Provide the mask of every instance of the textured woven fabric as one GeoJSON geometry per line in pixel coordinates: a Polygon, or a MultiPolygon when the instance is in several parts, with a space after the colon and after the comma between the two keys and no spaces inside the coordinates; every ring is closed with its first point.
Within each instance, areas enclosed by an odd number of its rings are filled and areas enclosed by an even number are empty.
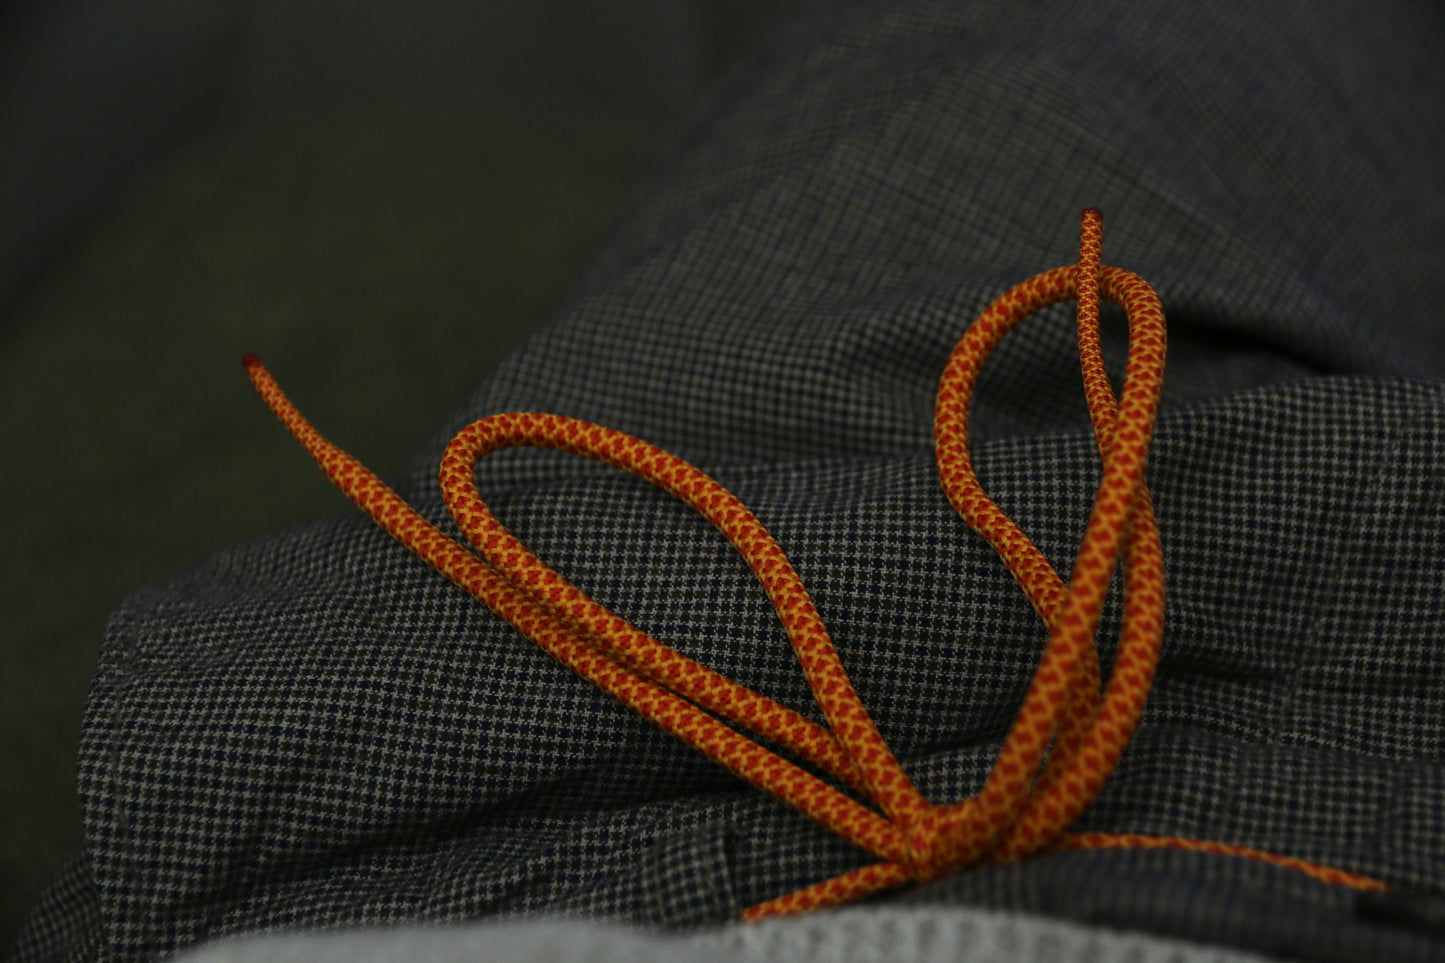
{"type": "MultiPolygon", "coordinates": [[[[572,300],[444,425],[399,491],[450,532],[434,481],[444,440],[470,420],[504,410],[548,410],[626,430],[695,462],[740,495],[778,539],[811,591],[864,703],[922,791],[937,801],[968,796],[991,766],[1039,655],[1044,629],[992,551],[957,519],[939,488],[932,457],[931,408],[939,370],[967,321],[1009,284],[1072,259],[1078,210],[1092,203],[1106,211],[1105,261],[1139,273],[1159,291],[1169,322],[1169,359],[1149,475],[1167,560],[1168,608],[1158,679],[1138,731],[1115,774],[1075,828],[1188,836],[1285,853],[1445,897],[1445,485],[1445,328],[1445,26],[1426,2],[918,2],[804,5],[712,92],[680,146],[578,281],[572,300]]],[[[249,543],[127,601],[111,620],[90,695],[79,762],[86,849],[31,919],[17,957],[138,960],[238,931],[566,913],[678,928],[718,922],[755,903],[861,865],[868,857],[712,765],[572,675],[357,514],[249,543]]],[[[521,540],[590,595],[691,657],[816,718],[794,656],[745,565],[703,519],[634,477],[549,451],[488,457],[477,473],[483,495],[521,540]]],[[[1353,894],[1265,864],[1189,852],[1063,853],[954,875],[889,899],[1023,910],[1286,955],[1342,960],[1439,959],[1445,936],[1364,911],[1353,894]]],[[[1074,555],[1099,474],[1066,310],[1028,319],[985,366],[973,415],[974,462],[982,484],[1057,565],[1074,555]]],[[[1098,633],[1106,670],[1120,612],[1115,598],[1098,633]]],[[[1105,323],[1105,355],[1118,371],[1123,332],[1105,323]]]]}

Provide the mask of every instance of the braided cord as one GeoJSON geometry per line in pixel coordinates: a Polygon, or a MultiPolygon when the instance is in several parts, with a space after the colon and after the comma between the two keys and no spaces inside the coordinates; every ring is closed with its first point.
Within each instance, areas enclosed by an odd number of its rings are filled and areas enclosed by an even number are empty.
{"type": "Polygon", "coordinates": [[[747,507],[716,481],[685,461],[630,435],[572,418],[540,413],[503,413],[472,422],[452,439],[441,460],[440,485],[449,511],[475,553],[437,529],[355,459],[327,441],[298,411],[257,358],[247,354],[244,366],[260,395],[338,487],[387,532],[576,673],[719,764],[881,861],[747,909],[746,920],[785,915],[846,903],[912,881],[926,881],[975,863],[1015,860],[1040,852],[1121,847],[1186,849],[1267,861],[1330,883],[1362,889],[1384,889],[1380,881],[1290,857],[1227,844],[1169,837],[1065,831],[1103,787],[1135,730],[1153,681],[1164,627],[1163,551],[1144,473],[1162,383],[1165,343],[1163,310],[1151,286],[1130,272],[1101,264],[1102,215],[1093,207],[1083,212],[1079,262],[1036,275],[1006,291],[971,324],[948,359],[935,402],[935,442],[941,485],[958,514],[997,551],[1049,631],[1040,662],[994,767],[975,797],[935,807],[922,796],[882,738],[847,675],[815,605],[781,548],[747,507]],[[592,458],[644,478],[688,504],[722,533],[746,561],[774,606],[827,724],[823,726],[689,659],[595,602],[535,556],[499,522],[476,490],[475,464],[488,453],[517,446],[547,447],[592,458]],[[984,361],[1014,325],[1045,306],[1075,298],[1081,371],[1103,473],[1078,555],[1066,584],[1031,541],[983,491],[974,474],[968,446],[968,410],[984,361]],[[1130,330],[1122,392],[1117,400],[1107,378],[1099,342],[1099,299],[1123,306],[1130,330]],[[1115,568],[1123,566],[1123,623],[1114,667],[1102,693],[1094,637],[1115,568]],[[722,719],[770,740],[853,790],[865,803],[718,720],[722,719]]]}

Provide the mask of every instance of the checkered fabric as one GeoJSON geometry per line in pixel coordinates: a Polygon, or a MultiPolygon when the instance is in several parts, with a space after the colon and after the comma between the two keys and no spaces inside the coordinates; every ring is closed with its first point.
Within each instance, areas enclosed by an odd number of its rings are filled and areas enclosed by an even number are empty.
{"type": "MultiPolygon", "coordinates": [[[[1136,737],[1077,829],[1174,835],[1256,847],[1378,877],[1394,887],[1445,899],[1445,327],[1445,20],[1427,2],[896,0],[802,5],[722,81],[547,328],[474,393],[431,443],[399,491],[450,532],[434,479],[445,438],[482,414],[543,409],[628,431],[696,463],[741,496],[777,538],[810,588],[864,703],[920,788],[935,802],[971,795],[998,753],[1046,634],[1002,564],[948,507],[932,464],[931,411],[938,373],[968,321],[1009,284],[1072,259],[1080,208],[1106,212],[1104,257],[1153,283],[1169,317],[1170,358],[1149,475],[1167,562],[1168,612],[1158,679],[1136,737]]],[[[684,928],[733,917],[744,907],[864,864],[869,857],[730,776],[582,681],[354,513],[241,546],[123,604],[108,629],[90,696],[79,764],[86,844],[22,933],[17,959],[143,960],[223,933],[560,912],[684,928]]],[[[702,518],[638,479],[578,458],[528,449],[488,457],[477,472],[482,494],[520,539],[585,591],[680,651],[817,718],[796,660],[745,564],[702,518]]],[[[1020,910],[1279,954],[1329,960],[1442,959],[1445,937],[1417,917],[1271,865],[1200,853],[1122,850],[1061,853],[957,874],[886,898],[1020,910]]],[[[982,484],[1057,565],[1074,556],[1098,475],[1066,305],[1026,320],[987,363],[974,410],[975,465],[982,484]]],[[[1115,597],[1098,636],[1106,672],[1120,616],[1115,597]]],[[[1106,318],[1105,357],[1119,371],[1123,325],[1106,318]]]]}

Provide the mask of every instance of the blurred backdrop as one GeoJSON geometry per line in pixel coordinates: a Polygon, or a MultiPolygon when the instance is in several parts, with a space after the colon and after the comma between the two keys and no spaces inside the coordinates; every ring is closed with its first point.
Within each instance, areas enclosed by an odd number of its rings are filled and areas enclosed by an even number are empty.
{"type": "Polygon", "coordinates": [[[588,250],[668,146],[689,106],[779,8],[782,0],[131,0],[20,0],[0,13],[0,497],[7,508],[0,548],[0,818],[0,941],[6,944],[47,879],[81,838],[73,768],[85,694],[108,613],[134,587],[159,581],[233,541],[348,508],[251,393],[238,361],[246,350],[261,354],[320,428],[384,475],[395,474],[475,382],[545,315],[588,250]]]}

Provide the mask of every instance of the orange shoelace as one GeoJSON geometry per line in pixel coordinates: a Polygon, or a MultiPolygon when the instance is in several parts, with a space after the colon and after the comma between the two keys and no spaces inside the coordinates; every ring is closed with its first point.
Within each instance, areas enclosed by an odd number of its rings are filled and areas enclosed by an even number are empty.
{"type": "Polygon", "coordinates": [[[259,360],[248,354],[244,363],[257,391],[337,486],[391,535],[572,670],[716,762],[880,861],[747,909],[745,919],[781,916],[844,903],[911,881],[926,882],[974,863],[997,863],[1047,851],[1118,847],[1170,847],[1259,859],[1360,890],[1385,889],[1377,880],[1284,856],[1226,844],[1169,837],[1064,831],[1102,789],[1135,729],[1153,680],[1163,630],[1164,582],[1161,543],[1144,473],[1162,381],[1165,343],[1163,311],[1154,290],[1136,274],[1100,263],[1102,216],[1093,208],[1084,211],[1078,263],[1040,273],[1005,292],[974,321],[953,351],[939,384],[934,440],[942,486],[961,517],[998,552],[1049,631],[1041,660],[993,769],[975,797],[938,807],[925,800],[887,746],[856,693],[803,583],[776,542],[738,498],[696,467],[635,437],[580,420],[543,413],[507,413],[482,418],[453,437],[441,460],[440,483],[447,507],[476,554],[443,534],[355,459],[325,440],[294,407],[259,360]],[[482,455],[514,446],[540,446],[578,454],[624,469],[668,491],[708,519],[739,551],[761,583],[783,624],[827,724],[819,724],[683,656],[592,600],[533,555],[498,521],[477,492],[474,469],[482,455]],[[1085,393],[1104,472],[1071,577],[1066,585],[1028,537],[983,492],[973,472],[967,436],[969,403],[984,360],[1013,326],[1042,307],[1074,298],[1085,393]],[[1121,396],[1116,400],[1106,375],[1099,342],[1099,297],[1122,306],[1128,318],[1129,344],[1121,396]],[[1123,561],[1123,628],[1113,669],[1102,695],[1094,636],[1116,566],[1123,561]],[[868,804],[750,739],[719,719],[769,739],[846,786],[868,804]]]}

